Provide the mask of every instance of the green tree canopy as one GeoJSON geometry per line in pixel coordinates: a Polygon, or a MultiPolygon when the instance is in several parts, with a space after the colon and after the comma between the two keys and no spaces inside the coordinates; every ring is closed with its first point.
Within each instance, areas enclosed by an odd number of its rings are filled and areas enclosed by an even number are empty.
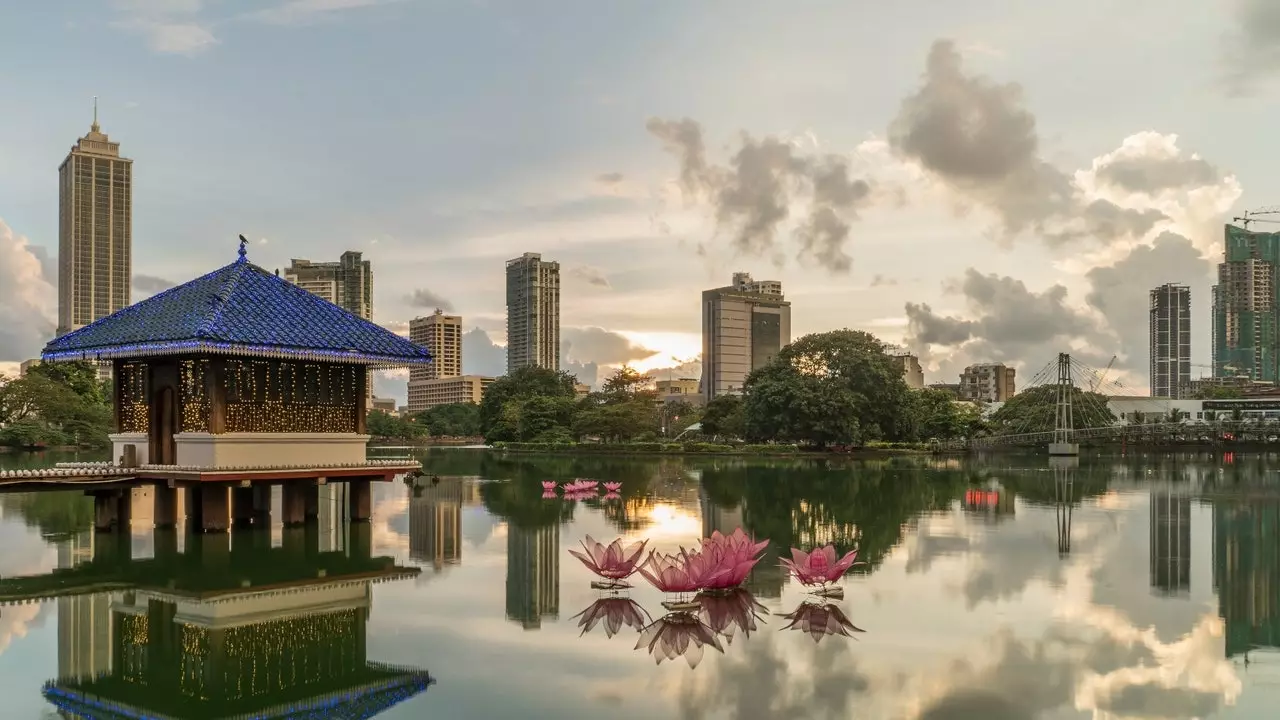
{"type": "Polygon", "coordinates": [[[743,398],[738,395],[718,395],[709,401],[703,409],[702,414],[702,434],[712,437],[726,437],[741,438],[745,436],[746,430],[743,398]]]}
{"type": "MultiPolygon", "coordinates": [[[[1055,383],[1025,389],[1003,404],[989,419],[993,434],[1010,435],[1053,431],[1056,427],[1058,387],[1055,383]]],[[[1069,389],[1072,405],[1073,429],[1107,426],[1115,422],[1116,418],[1109,408],[1107,396],[1089,392],[1073,386],[1069,389]]]]}
{"type": "Polygon", "coordinates": [[[414,416],[414,421],[423,426],[435,437],[472,437],[480,435],[479,406],[472,403],[456,403],[434,406],[414,416]]]}
{"type": "Polygon", "coordinates": [[[479,410],[479,429],[488,441],[515,440],[504,432],[501,437],[493,433],[500,424],[509,429],[509,424],[504,422],[504,414],[508,413],[506,406],[510,401],[534,397],[563,398],[572,401],[575,397],[575,378],[564,371],[555,371],[539,367],[524,367],[495,380],[485,391],[479,410]]]}
{"type": "Polygon", "coordinates": [[[772,362],[749,375],[744,388],[747,437],[754,440],[780,440],[811,443],[820,447],[832,444],[859,444],[867,441],[911,439],[914,434],[914,422],[910,408],[909,390],[902,379],[902,368],[884,353],[884,345],[869,333],[847,329],[805,336],[783,348],[772,362]]]}
{"type": "Polygon", "coordinates": [[[985,429],[980,408],[972,403],[958,402],[950,392],[929,388],[910,391],[915,418],[917,439],[925,441],[933,439],[944,440],[967,438],[979,435],[985,429]]]}

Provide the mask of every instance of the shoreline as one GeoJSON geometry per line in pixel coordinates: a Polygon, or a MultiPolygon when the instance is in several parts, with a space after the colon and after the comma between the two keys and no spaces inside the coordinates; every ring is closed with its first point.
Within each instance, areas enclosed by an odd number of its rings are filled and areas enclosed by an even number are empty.
{"type": "Polygon", "coordinates": [[[660,448],[634,448],[617,445],[587,445],[533,448],[526,447],[494,446],[487,449],[505,454],[537,456],[645,457],[750,457],[776,459],[841,459],[860,460],[907,456],[926,456],[932,453],[927,449],[903,448],[865,448],[849,451],[831,451],[807,450],[791,448],[774,450],[765,449],[719,448],[710,449],[660,448]]]}

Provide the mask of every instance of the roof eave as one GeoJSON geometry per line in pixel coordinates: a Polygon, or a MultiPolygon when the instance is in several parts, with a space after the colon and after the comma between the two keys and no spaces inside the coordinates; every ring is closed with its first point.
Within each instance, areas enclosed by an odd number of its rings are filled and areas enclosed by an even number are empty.
{"type": "Polygon", "coordinates": [[[90,361],[140,359],[181,355],[204,354],[319,362],[330,362],[363,365],[379,368],[391,368],[430,364],[433,360],[429,355],[415,356],[384,355],[353,350],[342,351],[311,348],[297,348],[202,341],[172,341],[55,350],[42,352],[41,361],[48,362],[90,361]]]}

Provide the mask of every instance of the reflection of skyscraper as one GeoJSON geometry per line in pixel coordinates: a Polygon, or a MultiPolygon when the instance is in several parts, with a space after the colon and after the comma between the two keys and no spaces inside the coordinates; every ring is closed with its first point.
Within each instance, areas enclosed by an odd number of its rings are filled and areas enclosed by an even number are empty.
{"type": "Polygon", "coordinates": [[[1214,555],[1214,581],[1219,593],[1219,608],[1226,627],[1225,656],[1232,657],[1255,647],[1280,647],[1280,547],[1280,505],[1274,502],[1255,505],[1240,503],[1215,503],[1213,513],[1214,555]]]}
{"type": "Polygon", "coordinates": [[[1150,581],[1151,587],[1165,593],[1181,593],[1190,591],[1191,500],[1187,495],[1167,493],[1152,493],[1150,500],[1150,581]]]}
{"type": "Polygon", "coordinates": [[[421,484],[414,488],[409,507],[409,533],[410,557],[417,562],[430,563],[437,572],[447,565],[453,565],[461,563],[462,539],[462,508],[465,487],[468,483],[460,478],[445,478],[435,485],[421,484]]]}
{"type": "MultiPolygon", "coordinates": [[[[68,679],[86,679],[111,671],[111,631],[110,594],[104,593],[58,598],[57,603],[58,653],[58,677],[68,679]]],[[[92,559],[92,533],[84,532],[57,543],[58,569],[70,569],[92,559]]]]}
{"type": "Polygon", "coordinates": [[[558,525],[532,529],[519,528],[509,523],[507,538],[506,614],[509,619],[520,622],[525,629],[539,629],[543,617],[558,618],[560,537],[558,525]]]}

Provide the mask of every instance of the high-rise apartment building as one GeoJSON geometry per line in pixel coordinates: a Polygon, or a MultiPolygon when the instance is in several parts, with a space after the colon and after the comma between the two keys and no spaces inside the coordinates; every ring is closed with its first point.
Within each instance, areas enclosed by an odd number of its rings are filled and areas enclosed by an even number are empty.
{"type": "Polygon", "coordinates": [[[960,377],[959,397],[965,400],[987,403],[1006,402],[1016,394],[1016,369],[999,363],[989,363],[972,365],[965,368],[960,377]]]}
{"type": "Polygon", "coordinates": [[[733,273],[733,285],[704,291],[702,295],[703,359],[702,395],[708,401],[721,394],[740,394],[748,374],[770,362],[784,346],[790,343],[791,304],[784,299],[781,283],[776,281],[754,281],[747,272],[733,273]]]}
{"type": "Polygon", "coordinates": [[[923,389],[925,385],[922,367],[917,356],[911,353],[903,352],[893,352],[891,356],[897,365],[902,368],[904,382],[910,389],[923,389]]]}
{"type": "Polygon", "coordinates": [[[413,319],[409,324],[409,337],[412,342],[425,347],[431,351],[432,361],[430,365],[412,368],[410,372],[410,381],[419,381],[458,377],[462,374],[462,316],[445,314],[438,308],[432,315],[413,319]]]}
{"type": "Polygon", "coordinates": [[[338,262],[326,262],[314,263],[305,259],[292,259],[291,264],[284,272],[285,279],[312,293],[321,297],[366,320],[373,320],[372,286],[373,278],[370,261],[362,260],[362,252],[348,251],[342,254],[338,262]]]}
{"type": "Polygon", "coordinates": [[[1218,282],[1213,291],[1213,364],[1215,377],[1247,377],[1257,381],[1275,382],[1280,379],[1280,354],[1277,347],[1280,337],[1277,333],[1277,319],[1280,314],[1280,301],[1277,297],[1276,268],[1280,260],[1280,233],[1261,233],[1227,225],[1225,229],[1224,262],[1218,265],[1218,282]]]}
{"type": "Polygon", "coordinates": [[[59,226],[58,289],[59,303],[58,334],[62,335],[131,305],[132,193],[132,160],[121,156],[119,142],[112,142],[99,127],[95,105],[94,118],[89,133],[79,139],[59,168],[59,226]]]}
{"type": "Polygon", "coordinates": [[[1190,291],[1187,286],[1170,283],[1150,290],[1149,328],[1150,340],[1150,393],[1154,397],[1179,398],[1190,379],[1191,331],[1190,304],[1190,291]]]}
{"type": "Polygon", "coordinates": [[[520,257],[506,262],[507,335],[507,372],[526,367],[533,366],[556,370],[560,370],[560,270],[558,262],[543,261],[539,253],[526,253],[520,257]]]}

